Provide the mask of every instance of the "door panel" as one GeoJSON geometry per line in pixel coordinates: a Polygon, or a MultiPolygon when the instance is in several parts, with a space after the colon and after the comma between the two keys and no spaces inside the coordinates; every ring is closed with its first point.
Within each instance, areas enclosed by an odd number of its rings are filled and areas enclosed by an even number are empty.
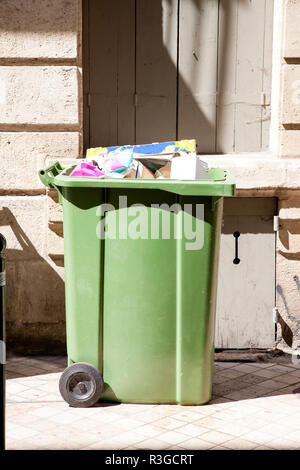
{"type": "Polygon", "coordinates": [[[275,331],[272,311],[275,304],[275,234],[273,228],[273,217],[276,213],[276,198],[236,198],[232,199],[225,199],[223,216],[224,220],[221,237],[220,250],[218,288],[216,320],[216,348],[264,348],[273,347],[275,342],[275,331]],[[236,241],[235,232],[239,232],[237,257],[241,260],[237,265],[233,261],[236,256],[235,245],[236,241]]]}
{"type": "Polygon", "coordinates": [[[173,140],[179,138],[197,138],[199,153],[259,151],[268,149],[268,139],[270,112],[273,0],[135,0],[89,0],[86,14],[88,18],[88,42],[84,38],[85,54],[89,56],[89,79],[85,80],[85,95],[89,94],[89,112],[83,114],[90,117],[89,146],[118,145],[173,140]]]}
{"type": "Polygon", "coordinates": [[[137,0],[136,33],[136,93],[137,97],[136,116],[136,144],[142,144],[148,142],[174,140],[176,136],[177,62],[177,0],[137,0]]]}
{"type": "Polygon", "coordinates": [[[133,99],[135,87],[135,0],[89,0],[89,56],[90,68],[89,75],[90,129],[90,147],[115,145],[134,142],[135,128],[135,113],[133,99]]]}
{"type": "Polygon", "coordinates": [[[218,27],[218,2],[209,0],[186,0],[180,2],[179,40],[178,115],[178,138],[193,138],[197,140],[198,151],[202,153],[215,153],[216,113],[217,69],[218,27]]]}

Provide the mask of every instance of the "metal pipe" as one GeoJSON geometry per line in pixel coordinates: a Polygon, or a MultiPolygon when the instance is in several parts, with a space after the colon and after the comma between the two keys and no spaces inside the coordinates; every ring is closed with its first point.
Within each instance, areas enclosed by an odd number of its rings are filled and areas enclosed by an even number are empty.
{"type": "Polygon", "coordinates": [[[1,424],[0,441],[0,451],[5,449],[5,309],[6,305],[5,292],[6,279],[5,270],[5,259],[3,253],[6,247],[6,240],[2,234],[0,234],[0,372],[1,394],[0,419],[1,424]]]}

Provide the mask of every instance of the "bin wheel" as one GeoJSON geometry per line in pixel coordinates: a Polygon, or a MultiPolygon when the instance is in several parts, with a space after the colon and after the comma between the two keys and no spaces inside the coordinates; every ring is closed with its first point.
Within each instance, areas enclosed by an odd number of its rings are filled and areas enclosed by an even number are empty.
{"type": "Polygon", "coordinates": [[[62,397],[71,407],[88,407],[92,406],[98,402],[103,391],[104,383],[101,374],[98,369],[88,363],[75,363],[65,369],[60,378],[59,385],[59,389],[62,397]]]}

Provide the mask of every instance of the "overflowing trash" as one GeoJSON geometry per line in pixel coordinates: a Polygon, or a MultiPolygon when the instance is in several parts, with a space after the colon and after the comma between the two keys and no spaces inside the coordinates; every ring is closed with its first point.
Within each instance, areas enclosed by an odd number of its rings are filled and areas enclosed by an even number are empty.
{"type": "Polygon", "coordinates": [[[198,179],[209,179],[207,164],[201,160],[196,154],[196,140],[181,140],[167,142],[139,145],[130,145],[115,147],[100,147],[88,149],[86,155],[86,161],[78,164],[73,170],[70,175],[76,177],[119,178],[165,179],[164,178],[189,180],[198,179]]]}

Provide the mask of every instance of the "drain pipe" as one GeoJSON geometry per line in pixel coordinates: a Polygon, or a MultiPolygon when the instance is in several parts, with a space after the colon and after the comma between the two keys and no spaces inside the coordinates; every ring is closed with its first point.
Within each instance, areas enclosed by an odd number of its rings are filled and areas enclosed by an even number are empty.
{"type": "Polygon", "coordinates": [[[5,259],[3,253],[6,247],[6,240],[1,233],[0,236],[0,373],[1,393],[0,416],[1,427],[0,438],[0,451],[5,451],[5,355],[6,357],[5,350],[5,286],[6,282],[5,271],[5,259]]]}

